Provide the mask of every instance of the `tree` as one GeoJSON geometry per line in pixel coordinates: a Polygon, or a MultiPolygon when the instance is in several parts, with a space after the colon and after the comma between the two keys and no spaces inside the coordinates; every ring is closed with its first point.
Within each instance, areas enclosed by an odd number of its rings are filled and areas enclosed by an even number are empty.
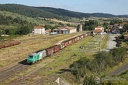
{"type": "Polygon", "coordinates": [[[51,29],[54,28],[50,25],[45,25],[45,29],[48,30],[46,29],[51,29]]]}
{"type": "Polygon", "coordinates": [[[84,79],[83,85],[97,85],[99,84],[95,82],[97,81],[95,81],[93,76],[88,77],[87,75],[84,79]]]}
{"type": "Polygon", "coordinates": [[[108,23],[103,23],[104,30],[105,29],[107,29],[108,25],[108,23]]]}
{"type": "Polygon", "coordinates": [[[19,34],[21,35],[25,35],[31,32],[32,32],[32,28],[28,26],[23,26],[19,28],[19,34]]]}
{"type": "Polygon", "coordinates": [[[0,28],[0,39],[2,39],[1,33],[2,35],[2,30],[0,28]]]}
{"type": "Polygon", "coordinates": [[[13,35],[17,32],[16,31],[15,29],[7,29],[6,28],[5,33],[9,35],[13,35]]]}
{"type": "Polygon", "coordinates": [[[70,65],[70,69],[71,69],[73,76],[74,74],[78,82],[80,79],[80,78],[84,78],[86,74],[86,71],[87,67],[86,66],[89,62],[89,60],[85,58],[81,58],[81,59],[77,61],[70,65]]]}
{"type": "Polygon", "coordinates": [[[123,31],[126,32],[124,31],[128,31],[128,24],[125,24],[123,27],[123,31]]]}
{"type": "Polygon", "coordinates": [[[85,23],[83,25],[83,30],[94,30],[95,27],[98,26],[98,22],[94,20],[88,20],[90,21],[85,21],[85,23]]]}

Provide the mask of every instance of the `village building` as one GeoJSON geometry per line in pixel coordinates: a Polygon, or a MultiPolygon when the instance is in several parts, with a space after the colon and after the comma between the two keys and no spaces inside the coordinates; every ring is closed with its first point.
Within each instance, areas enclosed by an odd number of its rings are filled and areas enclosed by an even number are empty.
{"type": "Polygon", "coordinates": [[[69,35],[71,33],[75,33],[77,30],[78,29],[74,27],[70,27],[66,26],[65,28],[69,30],[69,35]]]}
{"type": "Polygon", "coordinates": [[[41,26],[35,26],[33,30],[33,34],[45,34],[45,28],[41,26]]]}
{"type": "Polygon", "coordinates": [[[70,27],[67,26],[63,27],[58,27],[58,28],[53,30],[53,32],[56,32],[58,34],[67,34],[74,33],[78,30],[74,27],[70,27]]]}
{"type": "Polygon", "coordinates": [[[93,32],[95,34],[100,34],[104,33],[104,27],[100,26],[99,26],[95,27],[95,28],[93,32]]]}
{"type": "Polygon", "coordinates": [[[123,25],[116,25],[118,26],[114,26],[112,30],[112,33],[117,34],[118,34],[122,33],[123,29],[123,25]]]}

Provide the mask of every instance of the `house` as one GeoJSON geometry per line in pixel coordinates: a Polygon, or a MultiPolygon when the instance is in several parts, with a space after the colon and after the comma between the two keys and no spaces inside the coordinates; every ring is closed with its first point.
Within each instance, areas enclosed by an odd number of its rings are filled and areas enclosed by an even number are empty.
{"type": "Polygon", "coordinates": [[[74,33],[78,30],[76,28],[72,27],[64,26],[66,27],[58,27],[58,28],[53,30],[53,32],[57,32],[57,34],[67,34],[74,33]]]}
{"type": "Polygon", "coordinates": [[[77,32],[77,28],[73,27],[69,27],[68,26],[64,27],[68,30],[69,30],[69,34],[72,33],[73,33],[77,32]]]}
{"type": "Polygon", "coordinates": [[[60,33],[63,34],[69,34],[69,30],[65,28],[64,28],[60,30],[60,33]]]}
{"type": "Polygon", "coordinates": [[[95,34],[102,34],[104,31],[104,27],[100,26],[95,27],[95,30],[92,32],[95,34]]]}
{"type": "Polygon", "coordinates": [[[45,34],[45,28],[41,26],[35,26],[33,30],[33,34],[45,34]]]}

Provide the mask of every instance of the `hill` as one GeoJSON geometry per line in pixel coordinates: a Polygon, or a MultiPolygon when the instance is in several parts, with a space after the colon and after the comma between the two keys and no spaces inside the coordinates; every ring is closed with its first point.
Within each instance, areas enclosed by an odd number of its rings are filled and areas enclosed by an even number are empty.
{"type": "Polygon", "coordinates": [[[75,18],[79,18],[86,17],[90,17],[90,14],[85,13],[75,12],[63,9],[59,8],[55,8],[47,7],[36,7],[36,8],[47,11],[48,12],[50,12],[61,16],[65,16],[75,18]]]}
{"type": "Polygon", "coordinates": [[[58,18],[61,17],[57,15],[47,11],[43,10],[33,7],[23,5],[13,4],[0,4],[0,10],[3,11],[7,11],[16,13],[30,17],[39,17],[52,18],[58,18]]]}
{"type": "Polygon", "coordinates": [[[93,16],[96,17],[128,17],[127,15],[120,15],[118,16],[110,14],[102,13],[83,13],[71,11],[63,9],[58,8],[46,7],[35,7],[22,5],[16,4],[0,4],[0,10],[3,11],[8,11],[16,13],[27,16],[32,17],[36,17],[51,18],[55,18],[63,20],[67,20],[71,18],[80,18],[93,16]]]}

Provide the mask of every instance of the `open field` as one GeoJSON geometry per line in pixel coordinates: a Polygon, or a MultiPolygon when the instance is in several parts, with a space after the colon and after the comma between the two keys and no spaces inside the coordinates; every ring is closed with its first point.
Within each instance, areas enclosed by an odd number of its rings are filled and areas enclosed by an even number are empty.
{"type": "MultiPolygon", "coordinates": [[[[76,80],[75,79],[73,75],[72,76],[69,69],[69,65],[73,63],[75,61],[83,57],[88,57],[86,58],[92,59],[93,57],[92,55],[96,53],[91,49],[93,48],[89,48],[87,49],[91,51],[90,52],[85,49],[79,47],[83,46],[88,47],[86,46],[90,46],[92,45],[87,43],[90,42],[96,41],[95,42],[95,43],[105,39],[100,38],[102,37],[98,35],[94,37],[91,37],[91,36],[84,39],[74,44],[69,46],[61,51],[54,54],[53,56],[45,58],[45,59],[35,64],[28,68],[29,69],[25,72],[21,72],[20,74],[17,74],[17,79],[15,76],[12,80],[12,82],[10,82],[10,85],[19,85],[20,83],[29,85],[33,84],[34,85],[49,85],[47,84],[52,85],[56,85],[55,80],[59,77],[60,77],[65,80],[71,83],[72,83],[76,80]],[[24,75],[25,75],[24,77],[20,77],[24,75]],[[68,77],[68,81],[67,79],[68,77]],[[100,39],[102,40],[99,40],[100,39]],[[27,74],[29,75],[26,75],[27,74]],[[16,82],[18,83],[15,83],[16,82]]],[[[95,44],[94,46],[99,49],[99,44],[95,44]]],[[[102,41],[101,44],[102,46],[102,41]]],[[[76,85],[75,83],[74,85],[76,85]]]]}
{"type": "Polygon", "coordinates": [[[10,64],[14,64],[21,61],[22,60],[24,60],[29,54],[38,50],[40,50],[46,48],[55,44],[59,41],[66,38],[70,37],[74,35],[78,34],[80,33],[73,33],[75,34],[65,35],[51,35],[53,36],[49,35],[40,35],[28,36],[20,37],[16,39],[13,40],[19,41],[22,43],[19,45],[14,46],[1,49],[0,50],[0,70],[1,70],[7,66],[12,65],[10,64]]]}

